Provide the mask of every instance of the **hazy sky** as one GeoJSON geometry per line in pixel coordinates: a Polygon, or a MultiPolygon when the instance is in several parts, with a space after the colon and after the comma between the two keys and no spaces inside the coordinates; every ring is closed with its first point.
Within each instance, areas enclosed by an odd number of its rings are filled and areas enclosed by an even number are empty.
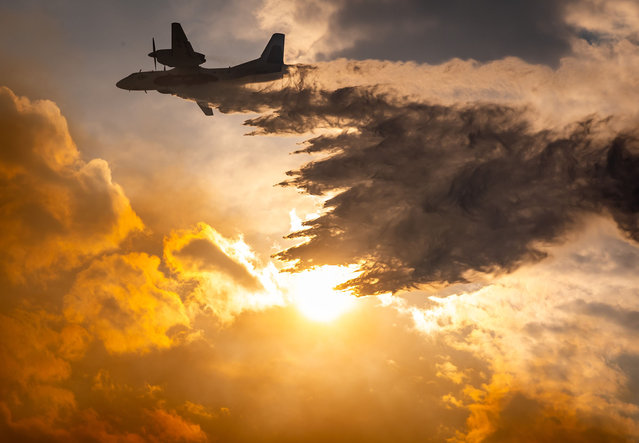
{"type": "Polygon", "coordinates": [[[292,1],[87,2],[28,1],[0,3],[0,438],[9,441],[427,441],[440,442],[633,441],[639,439],[639,112],[639,4],[631,0],[501,1],[292,1]],[[207,55],[206,67],[230,66],[259,56],[272,32],[286,33],[285,62],[292,66],[284,80],[247,88],[201,88],[195,95],[216,105],[215,117],[205,117],[194,102],[166,94],[120,91],[114,84],[133,71],[152,69],[151,38],[162,48],[170,45],[170,22],[180,21],[195,50],[207,55]]]}

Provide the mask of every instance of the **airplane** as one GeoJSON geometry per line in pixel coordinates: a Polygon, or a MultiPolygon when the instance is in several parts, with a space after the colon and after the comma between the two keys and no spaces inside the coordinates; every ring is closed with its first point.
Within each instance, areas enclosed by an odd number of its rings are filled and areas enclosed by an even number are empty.
{"type": "MultiPolygon", "coordinates": [[[[207,86],[235,86],[248,83],[268,82],[282,78],[286,70],[283,60],[285,34],[277,33],[273,34],[259,58],[234,66],[226,68],[204,68],[200,66],[206,61],[204,55],[194,51],[182,28],[181,23],[172,23],[171,49],[156,49],[154,37],[152,41],[153,52],[147,54],[154,59],[154,71],[141,71],[129,75],[116,83],[116,87],[127,90],[155,90],[160,93],[184,96],[189,96],[188,91],[194,87],[207,86]],[[157,70],[157,62],[165,66],[163,71],[157,70]],[[173,68],[166,71],[166,66],[173,68]]],[[[209,102],[196,98],[196,102],[207,117],[214,114],[209,102]]]]}

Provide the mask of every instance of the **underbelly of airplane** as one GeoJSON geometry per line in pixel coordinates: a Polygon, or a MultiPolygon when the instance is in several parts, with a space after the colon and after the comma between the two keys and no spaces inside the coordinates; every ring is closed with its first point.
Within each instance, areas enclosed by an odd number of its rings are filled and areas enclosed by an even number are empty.
{"type": "Polygon", "coordinates": [[[206,73],[193,73],[191,74],[169,74],[157,77],[154,81],[155,84],[159,86],[169,87],[174,86],[188,86],[197,85],[214,82],[216,82],[220,79],[214,75],[206,73]]]}

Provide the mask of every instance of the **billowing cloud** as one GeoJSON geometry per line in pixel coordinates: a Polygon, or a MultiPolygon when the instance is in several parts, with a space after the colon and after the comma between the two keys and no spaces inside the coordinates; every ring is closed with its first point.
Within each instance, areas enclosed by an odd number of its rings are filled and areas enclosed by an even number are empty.
{"type": "Polygon", "coordinates": [[[196,442],[205,442],[209,440],[206,435],[202,430],[199,425],[189,422],[173,411],[166,411],[162,409],[157,409],[148,412],[150,418],[152,429],[155,428],[158,441],[173,441],[196,442]]]}
{"type": "Polygon", "coordinates": [[[189,319],[179,296],[171,290],[172,282],[158,269],[161,259],[141,253],[133,253],[126,255],[110,255],[95,261],[78,275],[73,286],[65,297],[65,317],[71,323],[83,325],[104,343],[106,349],[112,352],[123,352],[146,351],[151,347],[169,347],[189,325],[189,319]]]}
{"type": "Polygon", "coordinates": [[[460,437],[463,441],[567,440],[624,441],[639,434],[635,416],[639,408],[636,397],[627,393],[633,388],[637,372],[625,363],[639,354],[635,324],[637,308],[634,264],[639,256],[639,250],[633,242],[622,237],[610,220],[591,220],[588,228],[565,245],[553,247],[553,259],[517,271],[478,290],[460,291],[449,297],[433,297],[436,308],[424,309],[395,301],[398,309],[413,318],[417,330],[444,341],[454,347],[471,352],[489,364],[492,371],[489,383],[465,383],[463,395],[449,399],[451,404],[469,409],[468,432],[460,437]]]}
{"type": "Polygon", "coordinates": [[[192,230],[177,230],[165,239],[164,254],[166,262],[172,271],[182,280],[196,285],[189,293],[189,300],[198,308],[213,313],[221,322],[229,322],[237,315],[246,310],[258,310],[285,304],[285,299],[276,277],[277,271],[272,263],[262,263],[246,243],[240,238],[234,241],[225,238],[209,225],[201,223],[192,230]]]}
{"type": "Polygon", "coordinates": [[[247,248],[240,238],[235,244],[225,239],[211,227],[201,223],[195,232],[176,233],[165,242],[166,246],[165,253],[168,263],[178,272],[186,276],[193,276],[203,272],[218,272],[227,276],[246,288],[257,290],[262,286],[259,281],[247,268],[248,260],[253,258],[247,248]],[[231,258],[228,254],[236,256],[231,258]]]}
{"type": "Polygon", "coordinates": [[[55,104],[47,101],[34,102],[16,96],[4,86],[0,91],[0,180],[3,184],[0,194],[1,215],[0,220],[0,271],[14,282],[22,282],[37,273],[39,278],[52,277],[54,273],[67,270],[80,264],[82,259],[116,248],[128,234],[142,229],[142,223],[133,211],[121,188],[112,182],[110,170],[106,163],[100,159],[84,162],[69,135],[66,121],[55,104]]]}
{"type": "Polygon", "coordinates": [[[561,405],[548,401],[530,398],[519,392],[510,390],[502,386],[491,385],[483,392],[476,392],[475,395],[484,395],[484,402],[470,406],[471,414],[469,421],[472,431],[453,440],[457,442],[497,442],[546,441],[579,442],[587,441],[594,442],[626,442],[629,432],[617,423],[608,419],[605,415],[588,415],[579,410],[575,411],[569,403],[561,405]]]}
{"type": "Polygon", "coordinates": [[[3,363],[0,367],[0,392],[2,399],[0,403],[0,433],[10,439],[20,440],[29,435],[36,439],[45,438],[63,440],[70,438],[70,433],[56,425],[75,412],[77,405],[75,393],[65,385],[72,376],[72,364],[83,357],[91,341],[91,335],[80,326],[66,324],[62,316],[29,306],[0,314],[0,357],[3,363]]]}

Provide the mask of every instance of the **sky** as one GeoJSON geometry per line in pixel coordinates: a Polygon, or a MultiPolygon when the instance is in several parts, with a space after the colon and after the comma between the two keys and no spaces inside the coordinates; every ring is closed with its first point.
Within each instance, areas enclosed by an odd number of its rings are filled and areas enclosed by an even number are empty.
{"type": "Polygon", "coordinates": [[[404,441],[460,442],[633,441],[639,440],[639,51],[639,4],[632,0],[492,1],[291,0],[110,2],[0,1],[0,438],[9,441],[187,442],[404,441]],[[205,67],[227,67],[258,57],[273,32],[286,33],[285,61],[290,67],[282,80],[240,87],[200,88],[187,97],[119,90],[114,83],[134,71],[153,69],[151,38],[160,48],[169,46],[171,22],[180,22],[195,50],[207,56],[205,67]],[[203,116],[194,99],[214,104],[215,117],[203,116]]]}

